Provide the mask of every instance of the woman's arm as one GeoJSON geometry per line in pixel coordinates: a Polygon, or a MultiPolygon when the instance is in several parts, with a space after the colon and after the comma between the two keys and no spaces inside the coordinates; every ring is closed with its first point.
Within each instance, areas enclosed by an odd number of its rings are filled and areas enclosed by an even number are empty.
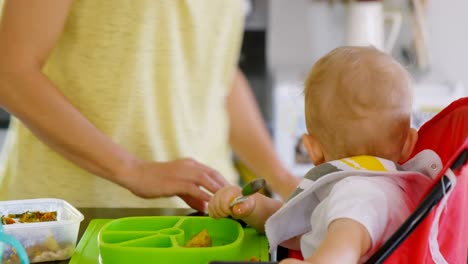
{"type": "Polygon", "coordinates": [[[127,188],[138,196],[145,197],[155,197],[179,195],[194,208],[200,210],[204,209],[204,201],[208,201],[211,197],[199,188],[201,185],[213,193],[227,182],[215,171],[191,159],[184,159],[166,163],[148,162],[139,159],[115,143],[98,129],[80,113],[41,71],[49,55],[60,36],[72,4],[72,0],[5,0],[3,14],[0,23],[0,105],[22,121],[33,133],[50,147],[82,168],[127,188]]]}
{"type": "Polygon", "coordinates": [[[18,118],[42,140],[59,153],[83,167],[96,174],[111,178],[121,183],[125,181],[119,173],[126,166],[133,161],[134,157],[113,143],[82,115],[65,97],[41,71],[43,66],[60,35],[72,4],[72,0],[49,0],[45,1],[37,0],[6,0],[4,6],[3,15],[0,26],[0,104],[18,118]]]}
{"type": "Polygon", "coordinates": [[[227,107],[229,114],[231,123],[230,136],[230,142],[233,149],[242,161],[257,175],[265,178],[274,191],[280,194],[283,199],[288,198],[299,182],[299,179],[289,173],[277,156],[270,137],[246,78],[240,70],[237,70],[227,103],[227,107]]]}

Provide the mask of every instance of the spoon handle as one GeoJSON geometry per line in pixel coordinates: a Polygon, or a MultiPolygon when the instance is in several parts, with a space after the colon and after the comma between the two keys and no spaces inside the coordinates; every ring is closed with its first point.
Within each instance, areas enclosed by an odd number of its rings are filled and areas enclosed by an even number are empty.
{"type": "Polygon", "coordinates": [[[242,189],[242,196],[240,196],[236,197],[230,204],[230,208],[237,204],[246,201],[248,197],[249,196],[257,192],[267,185],[265,180],[261,178],[257,178],[244,185],[242,189]]]}

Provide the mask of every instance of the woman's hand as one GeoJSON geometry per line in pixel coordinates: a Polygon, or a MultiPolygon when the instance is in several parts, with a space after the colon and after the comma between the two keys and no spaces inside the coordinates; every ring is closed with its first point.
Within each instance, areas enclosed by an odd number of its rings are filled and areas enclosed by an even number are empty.
{"type": "Polygon", "coordinates": [[[232,207],[230,205],[233,200],[238,196],[242,196],[241,189],[239,186],[226,186],[216,192],[210,201],[208,207],[208,212],[211,217],[216,218],[221,218],[231,216],[234,218],[240,219],[249,216],[253,211],[255,207],[255,200],[253,196],[251,196],[245,201],[237,204],[232,207]]]}
{"type": "Polygon", "coordinates": [[[222,187],[228,184],[226,180],[216,171],[192,159],[187,158],[166,162],[156,162],[138,161],[122,176],[126,179],[124,185],[136,195],[145,198],[149,198],[168,197],[176,195],[183,199],[191,208],[204,212],[206,208],[206,202],[210,201],[211,195],[201,188],[203,188],[212,193],[216,192],[222,187]]]}

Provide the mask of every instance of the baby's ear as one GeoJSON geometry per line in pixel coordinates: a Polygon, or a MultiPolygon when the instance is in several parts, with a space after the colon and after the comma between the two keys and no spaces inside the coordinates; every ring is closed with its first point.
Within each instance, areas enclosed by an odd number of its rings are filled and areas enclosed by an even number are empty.
{"type": "Polygon", "coordinates": [[[302,138],[303,143],[308,153],[313,164],[317,166],[318,165],[324,162],[324,157],[323,148],[321,144],[318,139],[314,136],[309,134],[304,134],[302,138]]]}
{"type": "Polygon", "coordinates": [[[397,161],[400,163],[405,162],[409,157],[413,151],[415,146],[418,139],[418,133],[416,129],[412,128],[410,128],[404,145],[400,155],[400,159],[397,161]]]}

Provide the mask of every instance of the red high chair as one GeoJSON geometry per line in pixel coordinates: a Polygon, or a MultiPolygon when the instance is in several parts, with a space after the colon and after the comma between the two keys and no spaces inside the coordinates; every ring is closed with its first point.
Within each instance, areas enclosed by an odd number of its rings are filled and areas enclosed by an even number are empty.
{"type": "Polygon", "coordinates": [[[419,130],[419,138],[412,156],[424,149],[433,149],[440,157],[444,167],[423,199],[412,215],[401,226],[366,263],[400,264],[405,263],[438,263],[463,264],[467,263],[468,247],[468,105],[468,96],[455,101],[422,126],[419,130]],[[450,170],[453,171],[455,177],[450,177],[450,170]]]}

